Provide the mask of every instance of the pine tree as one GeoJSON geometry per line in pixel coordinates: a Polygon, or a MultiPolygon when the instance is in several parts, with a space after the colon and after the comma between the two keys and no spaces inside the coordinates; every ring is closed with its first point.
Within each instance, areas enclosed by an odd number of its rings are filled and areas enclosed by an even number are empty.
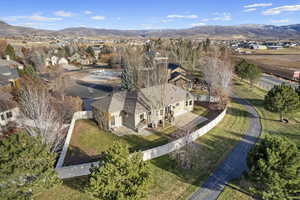
{"type": "Polygon", "coordinates": [[[247,164],[249,168],[249,175],[251,179],[257,182],[256,187],[251,190],[263,198],[261,199],[270,200],[290,200],[299,198],[300,194],[300,153],[298,149],[296,144],[284,137],[273,136],[265,135],[267,136],[249,152],[247,160],[247,164]]]}
{"type": "Polygon", "coordinates": [[[291,112],[295,112],[298,108],[299,110],[300,102],[299,97],[295,90],[289,85],[287,85],[283,83],[284,84],[274,86],[267,94],[265,97],[265,108],[270,111],[279,113],[280,115],[280,120],[283,121],[283,114],[286,113],[291,112]]]}
{"type": "Polygon", "coordinates": [[[4,53],[6,54],[4,55],[9,55],[10,59],[15,60],[16,58],[15,51],[13,47],[9,44],[8,44],[6,48],[4,53]]]}
{"type": "Polygon", "coordinates": [[[133,79],[129,71],[128,67],[125,66],[123,71],[121,75],[121,88],[125,90],[132,90],[134,87],[133,79]]]}
{"type": "Polygon", "coordinates": [[[247,77],[247,70],[248,64],[244,58],[239,64],[235,66],[235,73],[242,79],[246,79],[247,77]]]}
{"type": "Polygon", "coordinates": [[[247,61],[243,59],[242,62],[237,65],[236,64],[235,70],[236,74],[242,79],[248,79],[250,83],[250,87],[252,87],[254,82],[261,76],[261,71],[258,67],[257,65],[251,64],[247,62],[247,61]]]}
{"type": "Polygon", "coordinates": [[[86,47],[86,51],[90,56],[95,57],[95,53],[92,47],[88,47],[87,49],[86,47]]]}
{"type": "Polygon", "coordinates": [[[130,156],[127,146],[119,143],[115,143],[105,154],[102,165],[103,166],[91,168],[91,173],[87,190],[88,193],[97,199],[114,200],[139,200],[144,199],[147,195],[148,188],[151,181],[151,175],[149,165],[143,161],[141,155],[136,153],[130,156]]]}
{"type": "Polygon", "coordinates": [[[19,133],[10,136],[0,141],[0,199],[31,199],[33,195],[60,183],[60,181],[54,169],[56,154],[47,152],[48,148],[43,144],[39,138],[32,137],[24,133],[19,133]]]}

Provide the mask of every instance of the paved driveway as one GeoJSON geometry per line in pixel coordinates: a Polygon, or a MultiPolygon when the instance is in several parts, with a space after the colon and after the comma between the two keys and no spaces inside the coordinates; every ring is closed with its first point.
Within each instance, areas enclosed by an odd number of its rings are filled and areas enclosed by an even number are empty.
{"type": "Polygon", "coordinates": [[[191,200],[213,200],[217,199],[219,195],[223,190],[226,185],[229,181],[240,177],[245,170],[247,170],[246,161],[247,155],[250,150],[257,140],[260,135],[261,131],[261,126],[259,116],[254,107],[244,100],[239,98],[234,98],[234,100],[241,104],[243,104],[248,112],[251,114],[250,123],[249,129],[246,131],[245,135],[238,144],[227,157],[224,162],[220,165],[198,190],[188,199],[191,200]]]}

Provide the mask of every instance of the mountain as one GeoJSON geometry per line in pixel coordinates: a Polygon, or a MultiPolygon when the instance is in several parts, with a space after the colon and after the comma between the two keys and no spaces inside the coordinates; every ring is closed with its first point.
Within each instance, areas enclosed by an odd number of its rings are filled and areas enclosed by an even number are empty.
{"type": "Polygon", "coordinates": [[[107,29],[85,28],[80,27],[61,29],[63,30],[55,31],[43,30],[18,26],[13,26],[6,23],[0,21],[0,36],[8,36],[33,35],[61,35],[84,36],[102,36],[125,37],[200,37],[223,38],[228,38],[235,39],[233,38],[248,39],[300,39],[300,24],[282,26],[266,25],[248,24],[233,26],[202,26],[185,29],[173,29],[151,30],[121,30],[107,29]]]}
{"type": "Polygon", "coordinates": [[[0,21],[0,36],[13,36],[30,35],[46,35],[52,33],[52,31],[46,30],[42,30],[31,28],[19,26],[13,26],[6,23],[2,21],[0,21]]]}

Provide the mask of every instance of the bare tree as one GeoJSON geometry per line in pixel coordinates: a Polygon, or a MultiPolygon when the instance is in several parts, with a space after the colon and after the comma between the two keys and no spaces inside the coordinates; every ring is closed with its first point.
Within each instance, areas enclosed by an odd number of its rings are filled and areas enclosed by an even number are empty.
{"type": "Polygon", "coordinates": [[[220,103],[224,106],[226,105],[229,93],[230,93],[230,85],[232,78],[233,72],[232,65],[230,57],[228,50],[217,47],[214,47],[210,49],[212,49],[205,57],[201,58],[201,61],[203,65],[202,69],[204,74],[204,78],[207,83],[209,92],[209,98],[211,97],[212,93],[216,94],[220,99],[221,101],[220,103]]]}
{"type": "Polygon", "coordinates": [[[58,151],[61,146],[63,138],[63,127],[62,118],[57,111],[51,101],[51,97],[46,89],[41,87],[36,87],[32,85],[26,85],[20,90],[19,95],[19,102],[20,106],[21,114],[19,122],[31,136],[40,137],[43,143],[49,145],[49,151],[54,152],[58,151]]]}

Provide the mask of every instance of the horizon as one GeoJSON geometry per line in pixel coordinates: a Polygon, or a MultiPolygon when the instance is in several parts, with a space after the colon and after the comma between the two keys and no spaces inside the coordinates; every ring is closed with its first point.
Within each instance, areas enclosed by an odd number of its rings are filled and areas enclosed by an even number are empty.
{"type": "Polygon", "coordinates": [[[234,26],[251,24],[260,25],[273,25],[278,26],[296,24],[300,24],[300,1],[291,0],[285,1],[281,0],[275,1],[246,0],[244,1],[230,0],[222,4],[216,0],[204,1],[200,3],[195,0],[190,0],[182,2],[169,0],[162,2],[155,0],[146,3],[135,0],[125,1],[116,0],[111,2],[99,2],[96,0],[88,0],[84,2],[67,0],[62,2],[57,0],[49,1],[44,1],[30,0],[25,2],[17,0],[6,1],[1,3],[1,9],[0,20],[5,22],[11,25],[50,30],[57,30],[80,27],[87,28],[125,30],[153,30],[176,29],[184,29],[202,26],[234,26]]]}

